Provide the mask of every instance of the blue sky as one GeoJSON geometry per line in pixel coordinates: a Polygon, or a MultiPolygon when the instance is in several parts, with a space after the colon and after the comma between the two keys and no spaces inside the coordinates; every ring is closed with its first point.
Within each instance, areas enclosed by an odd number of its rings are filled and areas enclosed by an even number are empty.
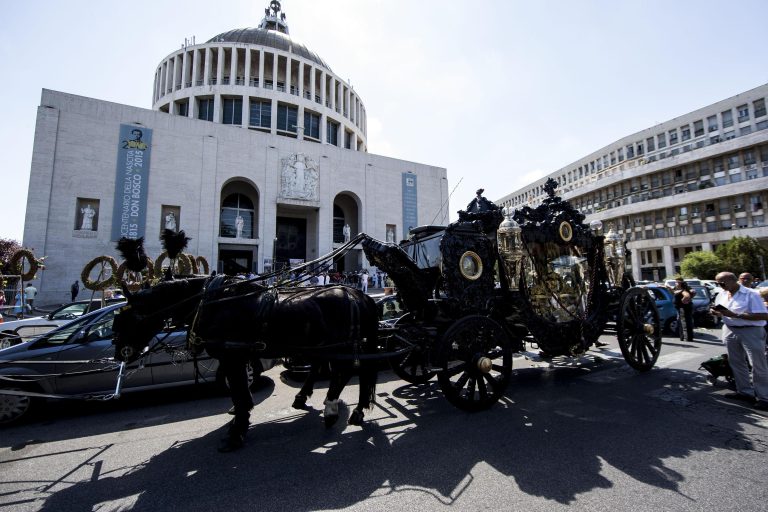
{"type": "MultiPolygon", "coordinates": [[[[350,81],[367,107],[369,152],[448,168],[449,190],[461,181],[449,204],[452,216],[472,199],[475,189],[484,187],[488,197],[495,200],[624,136],[768,82],[765,30],[768,1],[655,0],[637,1],[571,1],[339,0],[282,0],[292,36],[319,54],[339,76],[350,81]]],[[[0,167],[0,238],[22,239],[36,112],[43,87],[150,109],[153,70],[162,59],[194,35],[199,44],[228,29],[258,25],[268,1],[251,0],[170,2],[162,0],[129,2],[27,0],[6,5],[0,21],[0,56],[4,65],[0,89],[0,141],[3,158],[0,167]]]]}

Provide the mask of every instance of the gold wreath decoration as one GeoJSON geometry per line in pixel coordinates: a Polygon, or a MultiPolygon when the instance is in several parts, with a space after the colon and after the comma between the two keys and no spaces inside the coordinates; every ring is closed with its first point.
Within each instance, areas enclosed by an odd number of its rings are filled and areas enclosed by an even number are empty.
{"type": "Polygon", "coordinates": [[[201,273],[206,274],[206,275],[210,273],[210,268],[208,262],[205,257],[201,256],[198,256],[195,260],[197,265],[198,271],[202,269],[204,271],[201,273]]]}
{"type": "Polygon", "coordinates": [[[31,251],[27,249],[22,249],[15,252],[10,261],[10,268],[15,274],[20,275],[22,281],[29,281],[35,278],[36,273],[39,268],[39,262],[31,251]],[[23,273],[23,260],[26,259],[29,265],[29,270],[25,273],[23,273]]]}
{"type": "MultiPolygon", "coordinates": [[[[190,275],[192,267],[186,254],[180,253],[176,259],[176,267],[179,275],[190,275]]],[[[168,256],[167,251],[163,251],[156,259],[154,265],[155,277],[162,277],[163,273],[162,264],[168,256]]]]}
{"type": "Polygon", "coordinates": [[[116,284],[117,270],[117,264],[114,258],[106,255],[102,255],[91,260],[84,268],[81,274],[81,280],[86,288],[92,290],[103,290],[116,284]],[[111,272],[109,276],[101,281],[92,281],[90,278],[90,274],[94,267],[100,263],[103,265],[109,266],[111,272]]]}
{"type": "Polygon", "coordinates": [[[190,265],[191,273],[193,274],[197,274],[198,272],[198,266],[194,255],[185,253],[184,255],[187,259],[190,265]]]}
{"type": "Polygon", "coordinates": [[[150,257],[146,257],[147,266],[141,273],[142,278],[139,282],[133,281],[129,283],[125,278],[125,274],[129,272],[135,276],[136,272],[130,271],[127,267],[126,262],[122,262],[118,268],[116,276],[117,284],[124,285],[128,287],[130,291],[136,291],[141,288],[141,283],[146,280],[150,280],[154,274],[154,265],[150,257]]]}

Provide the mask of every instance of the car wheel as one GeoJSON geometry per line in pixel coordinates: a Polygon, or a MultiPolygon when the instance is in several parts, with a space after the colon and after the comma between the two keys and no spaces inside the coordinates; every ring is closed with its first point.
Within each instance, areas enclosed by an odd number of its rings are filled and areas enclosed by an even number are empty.
{"type": "Polygon", "coordinates": [[[676,317],[672,317],[667,321],[666,328],[667,332],[672,335],[677,335],[678,331],[678,320],[676,317]]]}
{"type": "Polygon", "coordinates": [[[8,337],[1,335],[0,336],[0,350],[8,348],[13,345],[12,344],[11,339],[8,337]]]}
{"type": "MultiPolygon", "coordinates": [[[[4,425],[16,422],[29,414],[34,402],[32,397],[21,395],[0,394],[0,425],[4,425]]],[[[1,390],[14,391],[23,391],[21,388],[5,387],[1,390]]]]}

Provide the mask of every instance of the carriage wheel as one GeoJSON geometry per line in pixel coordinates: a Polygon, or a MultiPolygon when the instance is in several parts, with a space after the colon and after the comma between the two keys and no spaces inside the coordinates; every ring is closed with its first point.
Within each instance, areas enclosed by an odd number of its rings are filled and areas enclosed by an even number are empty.
{"type": "Polygon", "coordinates": [[[442,390],[449,402],[461,409],[468,411],[477,411],[487,409],[499,400],[508,385],[512,369],[512,353],[510,340],[501,325],[488,317],[477,315],[465,316],[457,321],[445,332],[440,345],[438,380],[442,390]]]}
{"type": "MultiPolygon", "coordinates": [[[[412,384],[425,384],[437,373],[430,368],[427,355],[429,348],[430,335],[415,325],[402,325],[408,320],[404,317],[395,324],[398,328],[398,336],[408,340],[408,344],[412,344],[412,350],[401,355],[390,357],[389,362],[394,373],[403,380],[412,384]]],[[[397,338],[397,336],[391,336],[387,350],[395,351],[404,347],[405,343],[397,338]]]]}
{"type": "Polygon", "coordinates": [[[662,342],[660,319],[654,300],[644,288],[632,288],[622,297],[617,320],[617,327],[618,341],[623,355],[628,364],[639,371],[648,371],[653,367],[659,356],[662,342]]]}

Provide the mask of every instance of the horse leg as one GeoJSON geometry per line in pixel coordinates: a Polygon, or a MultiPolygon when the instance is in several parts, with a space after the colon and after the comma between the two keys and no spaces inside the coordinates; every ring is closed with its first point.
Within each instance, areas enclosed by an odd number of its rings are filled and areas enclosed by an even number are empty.
{"type": "Polygon", "coordinates": [[[292,406],[295,409],[305,409],[306,405],[307,399],[312,396],[314,385],[320,373],[321,363],[313,362],[310,367],[310,371],[302,387],[295,396],[292,406]]]}
{"type": "Polygon", "coordinates": [[[218,449],[221,452],[230,452],[238,449],[243,446],[249,425],[250,412],[254,405],[250,390],[248,386],[247,363],[244,357],[224,357],[219,361],[227,381],[234,410],[234,417],[229,423],[226,436],[222,439],[218,449]]]}
{"type": "Polygon", "coordinates": [[[350,379],[351,375],[350,371],[344,367],[343,363],[331,362],[330,366],[331,374],[328,392],[324,404],[324,420],[326,428],[333,426],[338,420],[339,413],[338,410],[340,394],[350,379]]]}
{"type": "Polygon", "coordinates": [[[377,376],[377,371],[371,362],[366,362],[361,367],[359,381],[359,395],[358,404],[350,415],[348,422],[351,425],[362,426],[364,417],[364,409],[370,409],[375,399],[375,391],[377,376]]]}

